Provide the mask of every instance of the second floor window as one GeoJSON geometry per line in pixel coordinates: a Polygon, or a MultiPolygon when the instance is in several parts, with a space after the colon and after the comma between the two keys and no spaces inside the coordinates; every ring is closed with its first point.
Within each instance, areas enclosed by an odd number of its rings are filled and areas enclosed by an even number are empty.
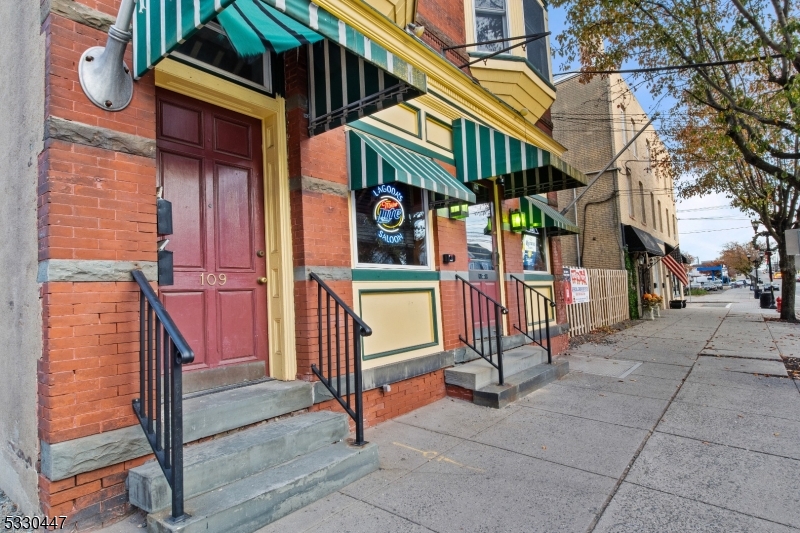
{"type": "MultiPolygon", "coordinates": [[[[476,10],[475,14],[476,28],[476,42],[482,42],[506,38],[507,34],[506,9],[505,0],[476,0],[476,10]]],[[[497,42],[497,43],[478,45],[480,51],[492,52],[500,50],[508,46],[506,42],[497,42]]]]}
{"type": "MultiPolygon", "coordinates": [[[[523,0],[523,9],[524,17],[525,35],[537,34],[546,32],[545,14],[544,7],[540,4],[539,0],[523,0]]],[[[549,78],[550,74],[549,61],[547,47],[548,39],[545,37],[526,44],[526,53],[528,61],[545,77],[549,78]]]]}

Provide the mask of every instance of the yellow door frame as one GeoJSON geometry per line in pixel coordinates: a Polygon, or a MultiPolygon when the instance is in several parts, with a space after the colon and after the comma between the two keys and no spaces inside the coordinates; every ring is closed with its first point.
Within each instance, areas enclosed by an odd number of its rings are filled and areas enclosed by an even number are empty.
{"type": "Polygon", "coordinates": [[[170,59],[165,59],[156,66],[155,73],[156,86],[246,115],[260,119],[263,125],[262,138],[266,251],[266,263],[268,299],[268,328],[269,372],[272,377],[282,380],[292,380],[296,378],[297,367],[295,343],[294,285],[289,194],[285,101],[280,97],[273,98],[170,59]]]}

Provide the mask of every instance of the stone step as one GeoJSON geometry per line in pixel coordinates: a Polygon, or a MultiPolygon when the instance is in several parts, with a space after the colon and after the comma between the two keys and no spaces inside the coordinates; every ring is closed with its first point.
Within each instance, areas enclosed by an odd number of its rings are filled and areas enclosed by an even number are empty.
{"type": "Polygon", "coordinates": [[[501,408],[518,399],[566,375],[569,371],[568,361],[553,360],[553,364],[539,364],[515,374],[508,376],[502,386],[495,383],[478,390],[473,391],[473,403],[486,407],[501,408]]]}
{"type": "MultiPolygon", "coordinates": [[[[458,386],[473,391],[481,389],[499,381],[499,375],[498,370],[485,360],[481,358],[464,364],[456,366],[445,370],[445,380],[447,384],[458,386]]],[[[526,345],[503,353],[503,360],[504,376],[510,376],[537,365],[547,362],[547,352],[538,346],[526,345]]]]}
{"type": "MultiPolygon", "coordinates": [[[[349,432],[348,416],[344,414],[323,411],[301,415],[255,427],[213,440],[186,447],[184,451],[184,489],[186,498],[192,498],[267,469],[346,438],[349,432]]],[[[155,460],[130,470],[128,477],[129,500],[133,505],[150,513],[171,507],[171,490],[159,465],[155,460]]]]}
{"type": "MultiPolygon", "coordinates": [[[[313,384],[303,381],[285,381],[271,380],[269,381],[195,393],[187,396],[183,401],[184,442],[188,443],[313,406],[313,384]]],[[[141,427],[137,425],[93,435],[89,437],[42,446],[42,473],[52,480],[60,480],[84,472],[95,470],[147,455],[152,451],[141,427]]]]}
{"type": "Polygon", "coordinates": [[[319,449],[294,460],[224,486],[186,501],[185,510],[190,516],[179,523],[172,523],[169,509],[160,513],[148,515],[148,532],[153,533],[205,533],[214,532],[237,533],[252,533],[268,524],[337,490],[378,469],[377,445],[368,444],[363,447],[354,447],[343,442],[319,449]]]}

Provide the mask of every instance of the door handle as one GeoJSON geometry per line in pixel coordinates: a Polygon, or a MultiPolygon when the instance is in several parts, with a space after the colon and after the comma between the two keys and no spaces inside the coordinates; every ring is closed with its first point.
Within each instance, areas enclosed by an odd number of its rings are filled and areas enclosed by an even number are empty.
{"type": "Polygon", "coordinates": [[[265,277],[260,277],[257,279],[257,283],[261,285],[266,285],[268,281],[269,280],[265,277]]]}

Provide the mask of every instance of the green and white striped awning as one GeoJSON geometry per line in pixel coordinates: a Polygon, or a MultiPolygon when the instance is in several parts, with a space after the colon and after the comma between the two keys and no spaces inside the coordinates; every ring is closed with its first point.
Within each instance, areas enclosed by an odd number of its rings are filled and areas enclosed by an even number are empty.
{"type": "Polygon", "coordinates": [[[303,45],[309,45],[309,84],[310,90],[309,131],[313,135],[332,129],[425,93],[427,89],[426,74],[309,0],[138,0],[133,21],[133,64],[135,77],[139,78],[204,25],[216,18],[239,55],[246,57],[266,52],[281,53],[303,45]]]}
{"type": "Polygon", "coordinates": [[[557,156],[547,151],[480,124],[461,118],[453,121],[453,135],[454,153],[459,181],[466,183],[493,177],[502,177],[504,181],[504,198],[508,199],[586,186],[587,182],[586,176],[566,163],[557,156]]]}
{"type": "Polygon", "coordinates": [[[240,58],[258,56],[267,52],[280,53],[323,40],[323,36],[274,8],[258,0],[236,0],[232,5],[220,12],[217,19],[240,58]]]}
{"type": "Polygon", "coordinates": [[[548,236],[554,236],[574,234],[580,233],[578,227],[552,207],[548,205],[546,199],[534,196],[525,196],[520,199],[520,208],[525,217],[527,228],[546,228],[548,236]]]}
{"type": "Polygon", "coordinates": [[[399,182],[430,191],[431,195],[429,207],[434,208],[442,207],[454,203],[475,203],[476,199],[475,194],[449,174],[446,170],[429,158],[401,147],[356,130],[350,130],[347,135],[348,149],[348,163],[350,190],[359,190],[383,184],[399,182]]]}

